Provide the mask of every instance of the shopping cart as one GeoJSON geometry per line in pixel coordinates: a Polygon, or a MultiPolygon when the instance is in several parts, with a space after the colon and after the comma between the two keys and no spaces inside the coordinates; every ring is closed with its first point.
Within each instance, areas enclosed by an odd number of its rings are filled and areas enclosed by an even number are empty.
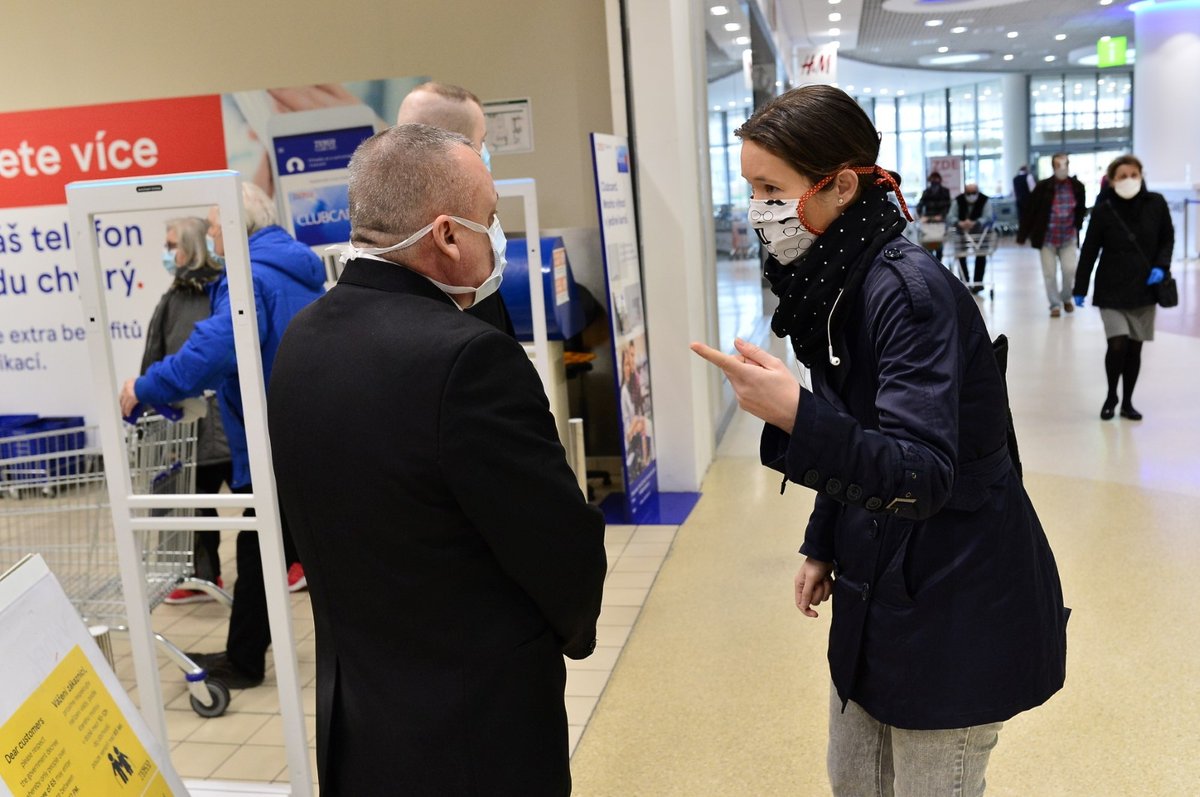
{"type": "MultiPolygon", "coordinates": [[[[128,632],[110,505],[96,427],[78,427],[4,436],[0,452],[0,572],[30,552],[40,552],[85,622],[128,632]]],[[[194,492],[197,421],[172,422],[160,415],[146,415],[124,427],[134,494],[173,494],[194,492]]],[[[138,540],[151,611],[193,571],[193,531],[154,531],[140,534],[138,540]]],[[[230,703],[230,691],[223,682],[205,677],[207,672],[161,635],[154,634],[162,652],[185,673],[192,708],[203,717],[221,716],[230,703]]],[[[168,511],[152,510],[149,515],[165,515],[168,511]]]]}
{"type": "MultiPolygon", "coordinates": [[[[974,231],[964,230],[956,227],[950,228],[947,238],[950,244],[952,262],[964,257],[967,262],[965,268],[969,269],[973,268],[973,260],[977,257],[987,257],[993,255],[998,247],[999,235],[995,225],[989,220],[980,223],[974,231]]],[[[965,274],[961,274],[964,284],[973,289],[988,290],[989,298],[994,298],[994,279],[991,275],[993,271],[985,272],[987,278],[978,282],[973,281],[965,274]]],[[[952,270],[956,270],[952,264],[952,270]]]]}

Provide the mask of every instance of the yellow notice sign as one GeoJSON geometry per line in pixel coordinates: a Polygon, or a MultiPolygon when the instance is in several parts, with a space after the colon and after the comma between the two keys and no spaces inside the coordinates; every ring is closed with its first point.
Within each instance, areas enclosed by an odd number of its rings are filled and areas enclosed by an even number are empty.
{"type": "Polygon", "coordinates": [[[123,797],[174,797],[167,783],[78,644],[0,728],[0,750],[3,754],[0,777],[16,797],[60,797],[104,795],[123,797]]]}

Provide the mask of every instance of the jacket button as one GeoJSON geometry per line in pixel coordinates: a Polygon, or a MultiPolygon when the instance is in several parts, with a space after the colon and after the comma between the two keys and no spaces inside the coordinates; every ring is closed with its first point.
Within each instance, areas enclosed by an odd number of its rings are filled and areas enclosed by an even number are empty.
{"type": "Polygon", "coordinates": [[[881,508],[883,503],[881,499],[877,497],[870,497],[865,504],[865,508],[870,511],[875,511],[881,508]]]}
{"type": "Polygon", "coordinates": [[[862,488],[858,485],[854,484],[847,485],[845,496],[849,501],[856,502],[861,500],[863,492],[862,488]]]}
{"type": "Polygon", "coordinates": [[[884,251],[884,257],[890,260],[898,260],[903,258],[903,253],[900,249],[892,247],[884,251]]]}
{"type": "Polygon", "coordinates": [[[810,469],[803,475],[803,484],[809,487],[815,487],[819,480],[820,476],[819,472],[814,469],[810,469]]]}
{"type": "Polygon", "coordinates": [[[837,478],[830,478],[826,485],[826,491],[831,495],[836,495],[842,490],[842,483],[837,478]]]}
{"type": "Polygon", "coordinates": [[[861,589],[861,596],[863,601],[867,601],[869,599],[870,591],[870,584],[864,584],[861,589]]]}

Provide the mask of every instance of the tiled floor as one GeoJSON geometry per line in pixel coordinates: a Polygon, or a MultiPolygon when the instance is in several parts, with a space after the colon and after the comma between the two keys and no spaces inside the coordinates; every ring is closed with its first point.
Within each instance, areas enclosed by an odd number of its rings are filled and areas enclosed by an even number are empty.
{"type": "MultiPolygon", "coordinates": [[[[261,687],[233,692],[230,708],[223,717],[204,719],[191,710],[182,674],[161,655],[160,662],[172,761],[180,776],[191,781],[287,782],[284,741],[273,665],[268,664],[267,678],[261,687]]],[[[584,661],[567,661],[566,701],[571,751],[577,745],[636,622],[642,606],[667,555],[677,526],[608,526],[604,539],[609,564],[595,653],[584,661]]],[[[161,605],[151,614],[155,630],[183,649],[210,652],[223,649],[228,611],[214,602],[181,606],[161,605]]],[[[315,642],[310,604],[306,591],[291,595],[294,629],[311,762],[315,777],[315,642]]],[[[136,684],[127,641],[115,636],[113,642],[117,675],[136,698],[136,684]]],[[[224,578],[230,586],[236,577],[233,532],[222,543],[224,578]]]]}

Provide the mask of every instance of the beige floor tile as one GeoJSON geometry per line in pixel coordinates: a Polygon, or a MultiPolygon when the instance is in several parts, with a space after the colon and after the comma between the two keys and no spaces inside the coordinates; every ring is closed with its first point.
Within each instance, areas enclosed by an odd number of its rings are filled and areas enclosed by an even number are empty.
{"type": "Polygon", "coordinates": [[[610,588],[605,586],[602,598],[602,606],[642,606],[649,592],[649,588],[610,588]]]}
{"type": "MultiPolygon", "coordinates": [[[[283,724],[281,716],[277,714],[270,716],[262,727],[251,737],[247,740],[247,744],[256,745],[271,745],[275,746],[284,745],[283,724]]],[[[316,734],[316,717],[305,715],[306,737],[310,747],[314,745],[316,734]]]]}
{"type": "Polygon", "coordinates": [[[200,716],[191,710],[169,709],[165,711],[168,733],[168,740],[174,742],[183,741],[205,723],[211,721],[200,716]]]}
{"type": "Polygon", "coordinates": [[[573,755],[576,748],[584,732],[584,726],[580,725],[569,725],[568,728],[569,754],[573,755]]]}
{"type": "Polygon", "coordinates": [[[621,647],[615,646],[598,646],[591,655],[584,659],[578,660],[566,659],[567,670],[602,670],[606,672],[611,672],[615,666],[621,651],[621,647]]]}
{"type": "Polygon", "coordinates": [[[171,757],[172,763],[179,776],[186,778],[210,778],[217,769],[223,763],[238,750],[238,745],[222,743],[218,744],[182,741],[172,750],[171,757]]]}
{"type": "Polygon", "coordinates": [[[665,560],[665,556],[640,556],[624,555],[616,563],[612,573],[639,572],[657,573],[665,560]]]}
{"type": "Polygon", "coordinates": [[[286,757],[285,748],[281,746],[243,745],[238,749],[215,770],[212,777],[218,779],[245,781],[261,781],[270,782],[279,778],[286,769],[286,757]]]}
{"type": "Polygon", "coordinates": [[[569,725],[586,725],[597,703],[597,698],[590,696],[567,696],[565,700],[569,725]]]}
{"type": "Polygon", "coordinates": [[[236,712],[208,719],[185,740],[193,742],[222,742],[242,745],[247,742],[267,721],[267,717],[259,714],[236,712]]]}
{"type": "Polygon", "coordinates": [[[632,630],[631,626],[606,625],[597,627],[597,646],[615,646],[619,647],[624,645],[628,639],[632,630]]]}
{"type": "Polygon", "coordinates": [[[602,607],[601,613],[598,619],[598,625],[613,625],[632,626],[635,622],[641,608],[637,606],[620,606],[606,605],[602,607]]]}
{"type": "Polygon", "coordinates": [[[635,573],[622,572],[618,573],[614,572],[607,577],[604,584],[605,591],[612,589],[647,589],[652,586],[656,573],[651,572],[635,573]]]}
{"type": "Polygon", "coordinates": [[[670,543],[663,542],[645,543],[630,542],[625,548],[622,556],[645,557],[661,557],[666,556],[670,548],[670,543]]]}
{"type": "Polygon", "coordinates": [[[636,526],[620,525],[608,525],[605,530],[604,539],[605,543],[624,544],[628,542],[636,530],[636,526]]]}
{"type": "Polygon", "coordinates": [[[671,543],[675,538],[678,528],[674,526],[640,526],[630,540],[630,543],[640,544],[671,543]]]}
{"type": "Polygon", "coordinates": [[[565,695],[573,697],[577,696],[584,697],[599,697],[603,691],[611,671],[603,670],[570,669],[568,673],[565,695]]]}

